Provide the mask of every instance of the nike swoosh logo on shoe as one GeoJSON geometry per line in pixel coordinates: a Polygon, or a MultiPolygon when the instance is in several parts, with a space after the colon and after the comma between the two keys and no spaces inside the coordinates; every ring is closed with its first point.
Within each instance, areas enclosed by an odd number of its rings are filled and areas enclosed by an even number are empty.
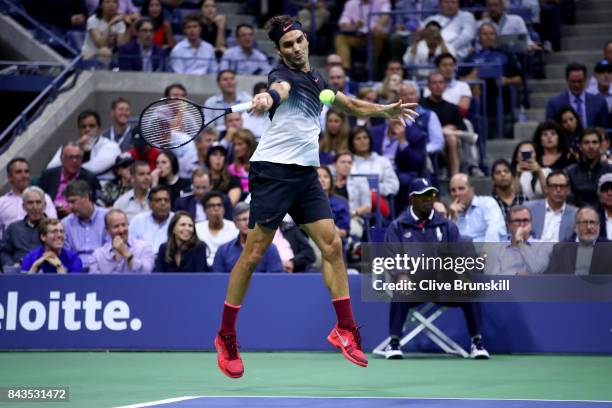
{"type": "Polygon", "coordinates": [[[349,344],[348,340],[342,337],[337,329],[335,329],[336,334],[338,337],[343,347],[345,347],[349,344]]]}

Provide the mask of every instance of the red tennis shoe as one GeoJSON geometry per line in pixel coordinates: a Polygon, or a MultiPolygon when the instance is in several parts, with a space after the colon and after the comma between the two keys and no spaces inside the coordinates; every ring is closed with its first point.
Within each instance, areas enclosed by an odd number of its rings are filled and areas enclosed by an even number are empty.
{"type": "Polygon", "coordinates": [[[362,367],[367,367],[368,361],[361,348],[361,337],[358,328],[351,330],[341,328],[336,324],[329,334],[327,338],[332,345],[341,350],[346,359],[355,364],[362,367]]]}
{"type": "Polygon", "coordinates": [[[244,370],[243,363],[238,350],[239,346],[236,339],[236,335],[224,335],[218,334],[216,337],[214,342],[217,353],[218,366],[221,372],[231,378],[238,378],[242,377],[244,370]]]}

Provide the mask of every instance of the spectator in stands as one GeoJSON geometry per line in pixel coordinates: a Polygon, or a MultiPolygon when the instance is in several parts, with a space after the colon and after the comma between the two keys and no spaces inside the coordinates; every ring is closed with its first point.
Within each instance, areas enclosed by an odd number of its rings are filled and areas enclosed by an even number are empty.
{"type": "MultiPolygon", "coordinates": [[[[483,23],[478,30],[480,49],[469,54],[465,60],[466,63],[473,64],[474,68],[469,68],[461,74],[465,80],[485,79],[487,114],[489,118],[489,134],[497,134],[498,106],[497,101],[499,93],[498,85],[502,86],[503,113],[507,115],[512,111],[510,86],[519,86],[521,82],[521,68],[515,55],[497,47],[497,34],[496,27],[491,23],[483,23]],[[489,65],[482,67],[478,65],[489,65]]],[[[503,133],[510,133],[505,129],[503,133]]]]}
{"type": "Polygon", "coordinates": [[[196,158],[190,163],[181,163],[181,170],[185,169],[190,175],[192,171],[197,168],[207,169],[206,160],[209,148],[216,142],[218,141],[218,133],[214,127],[205,127],[200,134],[194,139],[194,143],[196,150],[196,158]]]}
{"type": "Polygon", "coordinates": [[[131,164],[129,169],[132,182],[132,189],[119,196],[112,207],[120,209],[125,213],[128,218],[128,222],[131,222],[134,217],[139,214],[145,212],[149,209],[147,198],[151,184],[151,172],[147,163],[143,161],[136,161],[131,164]]]}
{"type": "Polygon", "coordinates": [[[364,231],[364,220],[362,217],[370,215],[372,201],[370,188],[366,179],[361,177],[351,177],[350,175],[352,170],[353,156],[349,151],[341,151],[335,156],[334,161],[335,176],[334,179],[334,187],[336,194],[344,198],[348,201],[350,213],[350,227],[351,235],[359,240],[363,237],[364,231]]]}
{"type": "Polygon", "coordinates": [[[546,176],[551,172],[551,168],[541,166],[542,157],[537,157],[536,145],[530,141],[523,141],[518,144],[515,149],[512,158],[512,168],[516,176],[515,183],[515,188],[523,194],[528,200],[542,198],[544,195],[544,189],[546,176]]]}
{"type": "Polygon", "coordinates": [[[170,220],[174,215],[171,211],[171,195],[169,187],[164,185],[160,185],[150,189],[148,196],[150,211],[138,214],[131,221],[129,227],[129,234],[132,238],[143,240],[151,246],[154,254],[158,253],[160,245],[167,241],[167,231],[170,220]]]}
{"type": "Polygon", "coordinates": [[[562,20],[561,11],[562,3],[566,3],[565,1],[557,0],[539,0],[540,14],[539,16],[540,20],[539,24],[535,24],[536,29],[540,35],[541,39],[544,44],[544,48],[548,51],[560,51],[561,47],[561,27],[563,22],[562,20]]]}
{"type": "Polygon", "coordinates": [[[83,180],[87,182],[94,197],[100,186],[96,177],[86,169],[82,167],[84,153],[80,145],[74,142],[69,142],[61,147],[60,158],[61,166],[54,167],[43,171],[40,178],[39,185],[53,200],[59,218],[63,218],[69,213],[68,204],[63,194],[69,182],[76,180],[83,180]]]}
{"type": "Polygon", "coordinates": [[[379,90],[378,91],[378,95],[381,103],[386,104],[390,103],[397,100],[399,96],[399,89],[402,82],[402,78],[397,74],[392,74],[385,77],[379,90]]]}
{"type": "MultiPolygon", "coordinates": [[[[457,69],[457,60],[451,53],[442,53],[436,57],[434,61],[439,73],[443,76],[446,83],[446,87],[442,97],[445,101],[458,106],[462,117],[468,117],[472,96],[472,92],[468,83],[464,81],[455,78],[457,69]]],[[[428,87],[424,89],[423,95],[426,99],[431,93],[428,87]]]]}
{"type": "Polygon", "coordinates": [[[324,131],[319,143],[319,157],[321,165],[330,165],[334,160],[334,158],[339,152],[348,150],[348,145],[349,127],[348,118],[345,113],[330,107],[325,116],[325,122],[324,131]]]}
{"type": "Polygon", "coordinates": [[[545,168],[549,168],[553,170],[562,170],[574,162],[573,157],[570,153],[568,146],[562,130],[556,122],[552,121],[546,121],[539,124],[534,133],[533,142],[535,146],[536,157],[541,167],[545,168]]]}
{"type": "Polygon", "coordinates": [[[91,59],[97,57],[104,64],[108,64],[116,47],[126,44],[130,39],[130,33],[125,23],[125,15],[118,13],[118,0],[101,0],[95,14],[91,15],[87,20],[87,35],[80,54],[86,59],[91,59]]]}
{"type": "Polygon", "coordinates": [[[541,50],[540,46],[531,40],[527,27],[521,15],[511,14],[506,13],[506,0],[486,0],[486,17],[481,20],[481,23],[489,23],[493,24],[497,32],[498,36],[513,35],[525,35],[525,40],[529,51],[541,50]]]}
{"type": "Polygon", "coordinates": [[[362,48],[366,46],[368,41],[368,35],[372,35],[373,53],[373,61],[380,61],[380,57],[386,41],[387,41],[391,20],[389,15],[377,15],[370,17],[370,13],[390,12],[391,8],[390,0],[350,0],[345,3],[338,23],[341,32],[335,36],[335,45],[336,53],[341,57],[344,69],[349,72],[352,67],[351,53],[351,49],[356,48],[362,48]]]}
{"type": "Polygon", "coordinates": [[[612,172],[612,167],[607,162],[602,162],[600,156],[601,145],[604,135],[602,131],[596,128],[586,128],[580,140],[580,161],[569,166],[566,170],[569,177],[571,189],[573,197],[573,204],[579,207],[589,205],[595,208],[599,208],[599,200],[597,194],[597,182],[603,174],[612,172]]]}
{"type": "Polygon", "coordinates": [[[51,2],[42,2],[38,0],[22,0],[21,2],[30,16],[44,24],[53,31],[61,33],[71,29],[82,29],[86,21],[88,13],[82,0],[58,0],[51,2]]]}
{"type": "MultiPolygon", "coordinates": [[[[412,39],[412,44],[405,52],[403,59],[405,65],[432,65],[436,57],[444,53],[454,55],[455,53],[453,46],[446,44],[441,34],[442,27],[437,21],[431,20],[425,25],[424,29],[416,31],[412,39]]],[[[416,77],[419,79],[424,79],[431,73],[431,69],[421,68],[416,70],[416,77]]]]}
{"type": "Polygon", "coordinates": [[[548,268],[545,273],[554,274],[569,274],[580,275],[611,274],[610,263],[611,261],[610,256],[609,245],[601,245],[601,243],[609,243],[608,239],[599,235],[600,221],[598,213],[593,207],[586,206],[581,208],[577,211],[574,225],[575,235],[571,242],[563,242],[556,244],[553,248],[548,268]]]}
{"type": "Polygon", "coordinates": [[[255,141],[255,137],[251,131],[247,129],[241,129],[234,135],[233,150],[233,163],[228,166],[228,170],[230,174],[239,178],[241,182],[241,187],[243,192],[249,192],[249,179],[250,159],[254,152],[257,146],[257,142],[255,141]]]}
{"type": "Polygon", "coordinates": [[[464,59],[468,54],[475,36],[476,26],[476,22],[474,16],[469,12],[459,10],[459,0],[440,0],[440,13],[429,17],[422,23],[421,27],[425,27],[431,21],[435,21],[439,23],[442,28],[442,36],[446,44],[454,48],[457,59],[464,59]]]}
{"type": "Polygon", "coordinates": [[[237,204],[242,195],[241,182],[239,178],[230,174],[227,162],[227,150],[222,144],[215,144],[210,147],[207,158],[207,166],[210,171],[213,190],[217,190],[228,196],[233,206],[237,204]]]}
{"type": "MultiPolygon", "coordinates": [[[[183,196],[176,200],[173,209],[176,211],[187,211],[194,219],[196,223],[207,220],[203,203],[202,201],[204,197],[211,189],[210,173],[206,169],[198,168],[193,170],[191,179],[192,183],[191,189],[191,193],[183,196]]],[[[224,196],[225,207],[231,209],[231,204],[224,196]]]]}
{"type": "Polygon", "coordinates": [[[612,63],[606,60],[602,60],[597,63],[594,69],[594,76],[596,80],[595,84],[590,84],[586,91],[587,93],[603,97],[606,101],[608,109],[608,112],[612,112],[612,88],[611,84],[612,80],[612,63]]]}
{"type": "Polygon", "coordinates": [[[165,150],[160,153],[157,159],[157,168],[151,172],[152,186],[164,185],[168,187],[171,194],[171,205],[174,205],[175,201],[185,193],[189,192],[191,183],[190,183],[189,179],[179,177],[179,163],[175,154],[169,150],[165,150]]]}
{"type": "Polygon", "coordinates": [[[24,256],[41,244],[38,230],[38,226],[45,217],[45,210],[46,204],[45,199],[46,195],[39,187],[31,186],[25,189],[22,194],[22,207],[26,214],[22,219],[11,223],[7,227],[0,242],[0,263],[5,272],[9,269],[18,268],[24,256]]]}
{"type": "MultiPolygon", "coordinates": [[[[415,109],[419,115],[415,122],[406,122],[408,132],[418,130],[425,133],[427,137],[427,141],[426,150],[428,154],[438,153],[444,151],[444,137],[441,124],[435,112],[425,108],[419,104],[420,101],[420,94],[418,86],[414,81],[407,81],[400,86],[400,99],[405,102],[418,104],[415,109]]],[[[426,87],[426,91],[430,90],[426,87]]]]}
{"type": "Polygon", "coordinates": [[[170,221],[167,234],[167,241],[161,244],[155,265],[154,272],[177,272],[181,273],[194,272],[209,272],[211,271],[206,262],[208,250],[206,244],[199,239],[195,231],[195,222],[191,215],[184,211],[177,211],[170,221]]]}
{"type": "Polygon", "coordinates": [[[605,237],[612,242],[612,173],[608,173],[600,176],[598,183],[598,192],[600,203],[600,207],[601,209],[599,213],[600,220],[600,236],[605,237]]]}
{"type": "Polygon", "coordinates": [[[583,128],[579,117],[575,110],[570,106],[566,106],[558,111],[555,117],[555,121],[561,126],[563,138],[564,138],[569,148],[570,153],[574,159],[579,158],[579,144],[580,136],[583,132],[583,128]]]}
{"type": "Polygon", "coordinates": [[[343,197],[335,193],[334,183],[332,174],[329,168],[325,166],[322,166],[317,169],[319,181],[323,189],[329,200],[332,212],[333,218],[338,233],[344,244],[350,233],[350,213],[348,201],[343,197]]]}
{"type": "MultiPolygon", "coordinates": [[[[197,236],[205,243],[208,248],[207,261],[208,265],[212,266],[218,249],[221,245],[234,239],[239,232],[234,224],[224,219],[224,213],[223,194],[218,191],[211,191],[204,196],[202,201],[205,209],[207,220],[196,223],[196,228],[197,236]]],[[[234,210],[234,216],[236,217],[236,210],[234,210]]]]}
{"type": "MultiPolygon", "coordinates": [[[[101,137],[101,122],[99,114],[93,110],[85,110],[80,112],[77,119],[79,134],[79,138],[76,143],[81,147],[83,154],[83,160],[82,167],[95,175],[101,180],[109,180],[113,178],[112,169],[115,163],[116,157],[120,155],[121,151],[119,145],[115,142],[107,138],[101,137]]],[[[58,149],[48,165],[47,169],[61,165],[61,154],[62,148],[58,149]]]]}
{"type": "MultiPolygon", "coordinates": [[[[217,85],[220,91],[220,93],[210,97],[205,101],[204,106],[216,108],[228,108],[236,104],[252,101],[252,96],[247,93],[242,91],[238,92],[235,72],[231,70],[222,70],[217,75],[217,85]]],[[[218,132],[221,132],[225,130],[224,119],[218,119],[208,126],[215,126],[218,132]]]]}
{"type": "Polygon", "coordinates": [[[336,66],[344,66],[344,64],[341,56],[337,54],[333,53],[332,54],[328,54],[326,58],[325,67],[326,72],[329,72],[330,68],[336,66]]]}
{"type": "Polygon", "coordinates": [[[220,58],[226,50],[226,16],[222,14],[218,14],[215,0],[206,0],[202,2],[200,18],[200,22],[202,27],[202,40],[206,41],[214,46],[217,58],[220,58]]]}
{"type": "Polygon", "coordinates": [[[386,157],[380,155],[373,150],[373,144],[371,135],[367,128],[357,126],[350,131],[348,144],[349,149],[354,156],[352,174],[359,174],[378,175],[379,183],[379,192],[382,196],[395,195],[399,189],[399,181],[391,163],[386,157]]]}
{"type": "Polygon", "coordinates": [[[41,221],[38,227],[39,235],[42,245],[28,253],[23,259],[21,266],[21,270],[30,274],[41,273],[59,273],[59,274],[84,272],[81,260],[77,254],[64,246],[64,228],[60,221],[56,219],[46,218],[41,221]]]}
{"type": "Polygon", "coordinates": [[[423,10],[435,10],[438,8],[439,0],[426,0],[421,2],[417,2],[413,0],[396,0],[394,6],[394,11],[402,13],[394,16],[395,23],[394,32],[390,38],[390,45],[392,57],[400,59],[403,56],[410,41],[409,40],[413,33],[419,29],[423,10]]]}
{"type": "Polygon", "coordinates": [[[139,71],[143,72],[166,71],[166,62],[164,50],[153,42],[154,27],[151,19],[144,17],[138,20],[135,25],[136,34],[136,38],[130,42],[118,48],[118,66],[121,71],[139,71]]]}
{"type": "MultiPolygon", "coordinates": [[[[233,215],[234,219],[235,231],[232,238],[219,246],[214,257],[214,261],[211,269],[215,272],[222,272],[229,273],[232,269],[238,260],[246,242],[246,238],[248,231],[249,209],[249,204],[242,202],[235,207],[233,215]]],[[[264,253],[255,271],[261,273],[280,273],[284,271],[283,265],[276,246],[272,243],[264,253]]]]}
{"type": "Polygon", "coordinates": [[[506,159],[499,159],[491,166],[491,177],[493,184],[493,189],[492,196],[497,202],[502,212],[505,220],[507,219],[508,211],[513,207],[522,205],[527,200],[520,190],[516,188],[514,173],[511,168],[511,164],[506,159]]]}
{"type": "MultiPolygon", "coordinates": [[[[305,33],[309,34],[313,32],[319,32],[332,16],[328,5],[329,1],[320,0],[315,2],[309,1],[301,1],[299,3],[302,8],[298,11],[297,16],[305,33]],[[314,13],[314,17],[315,27],[311,27],[313,19],[311,14],[314,13]]],[[[331,2],[332,7],[335,2],[331,2]]]]}
{"type": "Polygon", "coordinates": [[[243,23],[236,26],[235,34],[238,45],[227,49],[223,54],[220,64],[220,69],[225,70],[230,69],[240,75],[267,75],[271,68],[266,55],[255,47],[255,36],[254,27],[249,24],[243,23]]]}
{"type": "MultiPolygon", "coordinates": [[[[461,238],[457,226],[436,212],[432,207],[438,196],[438,191],[427,179],[415,179],[410,188],[410,207],[394,220],[385,233],[385,242],[392,243],[411,243],[410,247],[424,248],[420,244],[447,242],[448,243],[459,242],[461,238]]],[[[400,343],[404,325],[410,309],[421,304],[407,302],[403,301],[391,302],[389,317],[389,330],[391,338],[389,345],[385,349],[385,359],[403,359],[400,343]]],[[[473,301],[449,305],[461,307],[465,315],[466,321],[471,339],[471,348],[470,357],[484,359],[489,358],[489,354],[484,347],[480,328],[481,322],[481,312],[479,304],[473,301]]],[[[399,282],[410,279],[405,275],[398,275],[393,277],[399,282]]]]}
{"type": "Polygon", "coordinates": [[[494,246],[487,252],[486,273],[493,275],[517,275],[540,274],[544,272],[548,265],[548,257],[544,245],[539,245],[534,243],[531,237],[532,221],[532,214],[528,207],[520,205],[510,207],[506,217],[506,225],[509,235],[507,242],[509,241],[509,245],[498,245],[494,246]]]}
{"type": "MultiPolygon", "coordinates": [[[[257,142],[259,142],[265,128],[269,119],[269,114],[266,112],[253,111],[243,116],[243,127],[251,131],[254,135],[257,142]]],[[[267,82],[259,82],[254,85],[253,92],[253,96],[267,91],[267,82]]]]}
{"type": "Polygon", "coordinates": [[[576,208],[566,202],[570,192],[569,179],[566,173],[561,170],[553,170],[546,178],[546,197],[542,199],[530,201],[525,204],[530,210],[533,216],[532,232],[535,238],[541,241],[550,242],[569,241],[573,233],[576,208]]]}
{"type": "Polygon", "coordinates": [[[479,196],[475,194],[474,188],[471,184],[468,175],[463,173],[458,173],[451,178],[449,184],[450,193],[453,200],[450,206],[450,213],[452,221],[456,223],[461,235],[471,238],[473,242],[484,242],[488,243],[501,242],[506,235],[505,223],[502,212],[497,203],[491,196],[479,196]]]}
{"type": "Polygon", "coordinates": [[[442,74],[435,72],[428,76],[428,87],[431,95],[422,101],[420,106],[434,112],[439,119],[444,137],[446,149],[446,158],[448,165],[449,175],[453,175],[459,172],[461,159],[459,151],[460,143],[459,139],[460,135],[459,131],[465,131],[467,130],[460,112],[458,106],[448,102],[443,99],[443,95],[446,89],[446,82],[442,74]]]}
{"type": "Polygon", "coordinates": [[[560,94],[552,97],[547,101],[546,116],[547,119],[553,119],[561,109],[570,106],[578,113],[582,127],[585,128],[594,126],[607,128],[608,124],[608,109],[605,99],[599,95],[593,95],[585,92],[587,76],[587,69],[583,64],[574,62],[566,65],[566,75],[567,89],[560,94]]]}
{"type": "Polygon", "coordinates": [[[82,180],[77,180],[68,184],[64,193],[71,214],[64,218],[62,222],[65,232],[65,243],[67,248],[77,253],[81,259],[83,264],[83,271],[87,272],[93,261],[93,254],[94,250],[109,241],[109,237],[105,231],[104,218],[108,210],[104,208],[96,206],[91,197],[92,193],[88,184],[82,180]]]}
{"type": "Polygon", "coordinates": [[[175,73],[194,74],[202,75],[214,73],[218,71],[218,66],[216,60],[214,49],[211,44],[201,40],[201,28],[199,18],[196,14],[191,14],[184,17],[182,27],[186,38],[175,45],[170,54],[170,62],[172,69],[175,73]]]}
{"type": "Polygon", "coordinates": [[[153,23],[153,44],[162,49],[166,52],[172,49],[176,45],[171,23],[165,17],[163,7],[161,0],[146,0],[142,3],[141,13],[144,17],[148,17],[153,23]]]}
{"type": "Polygon", "coordinates": [[[237,112],[233,112],[225,115],[224,120],[225,126],[225,130],[220,132],[219,137],[219,141],[225,148],[231,149],[232,147],[234,136],[239,130],[243,129],[243,118],[242,114],[237,112]]]}
{"type": "Polygon", "coordinates": [[[293,259],[283,265],[285,272],[289,273],[304,272],[308,270],[310,266],[316,259],[316,257],[312,247],[309,243],[309,239],[305,232],[298,227],[289,215],[280,225],[279,229],[282,233],[284,238],[290,243],[291,249],[294,255],[293,259]]]}
{"type": "Polygon", "coordinates": [[[351,92],[347,75],[342,65],[337,65],[329,68],[327,72],[328,74],[328,84],[331,89],[341,92],[348,96],[354,96],[351,92]]]}
{"type": "Polygon", "coordinates": [[[131,155],[126,152],[117,157],[114,168],[115,178],[114,180],[106,182],[103,187],[96,204],[105,207],[111,207],[119,197],[132,188],[132,178],[130,170],[130,166],[134,161],[131,155]]]}
{"type": "MultiPolygon", "coordinates": [[[[364,87],[359,90],[358,99],[363,100],[374,103],[378,102],[378,93],[376,89],[371,87],[364,87]]],[[[381,118],[357,118],[356,123],[357,126],[362,126],[368,128],[372,126],[372,124],[378,124],[382,123],[381,118]]]]}
{"type": "Polygon", "coordinates": [[[132,148],[132,127],[129,122],[131,115],[131,105],[129,101],[121,96],[112,101],[111,106],[111,126],[102,133],[102,137],[106,138],[117,143],[119,146],[122,152],[124,152],[132,148]]]}
{"type": "MultiPolygon", "coordinates": [[[[612,64],[612,41],[607,41],[603,48],[602,61],[606,61],[611,64],[612,64]]],[[[586,88],[592,88],[597,86],[597,80],[595,76],[593,74],[589,80],[588,87],[586,88]]]]}
{"type": "Polygon", "coordinates": [[[156,168],[156,164],[157,158],[160,154],[160,150],[151,146],[146,142],[142,136],[139,128],[134,128],[132,132],[132,143],[133,147],[127,151],[132,157],[135,161],[143,161],[147,162],[149,166],[151,171],[156,168]]]}
{"type": "MultiPolygon", "coordinates": [[[[31,182],[29,164],[25,158],[21,157],[15,157],[9,161],[6,167],[7,177],[11,188],[9,192],[0,197],[0,237],[2,237],[2,232],[12,223],[18,221],[23,220],[26,215],[27,210],[23,207],[23,201],[22,199],[24,191],[30,186],[31,182]]],[[[52,218],[57,218],[57,214],[50,195],[44,194],[43,201],[45,205],[45,213],[52,218]]]]}
{"type": "Polygon", "coordinates": [[[150,245],[144,241],[129,237],[128,220],[127,216],[121,209],[111,209],[104,218],[106,230],[111,239],[108,242],[94,251],[93,256],[93,260],[88,273],[148,273],[152,272],[155,259],[150,245]]]}

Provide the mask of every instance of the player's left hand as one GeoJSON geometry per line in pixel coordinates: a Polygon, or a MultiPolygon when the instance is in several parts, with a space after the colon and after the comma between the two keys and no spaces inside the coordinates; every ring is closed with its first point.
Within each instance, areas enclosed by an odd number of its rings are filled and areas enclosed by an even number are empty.
{"type": "Polygon", "coordinates": [[[418,103],[405,103],[400,99],[395,103],[387,105],[386,104],[385,115],[388,118],[400,118],[409,120],[413,123],[418,116],[419,116],[417,112],[411,109],[417,107],[418,103]]]}

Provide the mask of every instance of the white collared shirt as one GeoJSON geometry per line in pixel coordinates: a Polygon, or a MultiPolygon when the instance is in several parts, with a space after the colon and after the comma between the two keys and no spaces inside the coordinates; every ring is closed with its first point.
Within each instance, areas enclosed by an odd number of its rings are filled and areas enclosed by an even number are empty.
{"type": "Polygon", "coordinates": [[[559,211],[555,212],[549,205],[547,200],[545,200],[545,216],[543,228],[541,237],[541,241],[548,242],[559,242],[560,228],[562,217],[566,207],[565,202],[562,207],[559,211]]]}
{"type": "Polygon", "coordinates": [[[607,211],[604,211],[605,215],[606,227],[606,235],[607,239],[612,240],[612,217],[609,216],[607,211]]]}

